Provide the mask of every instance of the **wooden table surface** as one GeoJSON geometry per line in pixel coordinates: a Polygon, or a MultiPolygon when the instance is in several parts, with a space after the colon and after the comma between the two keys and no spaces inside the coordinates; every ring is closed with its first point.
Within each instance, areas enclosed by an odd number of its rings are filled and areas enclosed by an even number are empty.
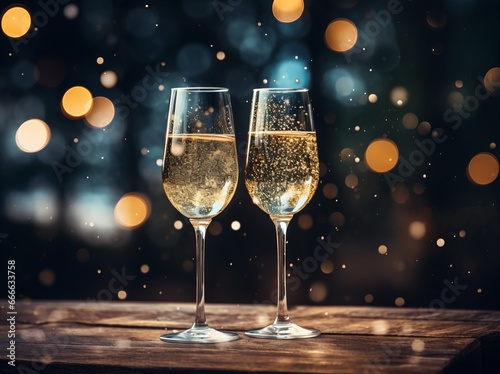
{"type": "MultiPolygon", "coordinates": [[[[500,373],[500,312],[472,310],[438,310],[399,308],[320,306],[300,306],[289,309],[292,320],[300,325],[318,328],[323,332],[318,338],[281,341],[248,338],[242,333],[247,329],[265,326],[273,320],[275,307],[259,305],[207,305],[208,323],[215,328],[238,332],[242,339],[232,342],[216,344],[179,344],[160,341],[160,334],[190,327],[194,318],[194,304],[177,303],[123,302],[32,301],[16,303],[16,366],[12,371],[6,360],[5,350],[10,344],[5,327],[0,337],[2,352],[0,359],[0,372],[32,373],[146,373],[203,371],[208,372],[228,371],[338,373],[500,373]]],[[[1,312],[7,317],[7,303],[3,301],[1,312]]]]}

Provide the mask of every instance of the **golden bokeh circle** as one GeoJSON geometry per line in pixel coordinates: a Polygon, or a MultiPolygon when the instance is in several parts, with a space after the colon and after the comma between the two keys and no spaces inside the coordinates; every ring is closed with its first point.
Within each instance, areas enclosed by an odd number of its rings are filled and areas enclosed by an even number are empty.
{"type": "Polygon", "coordinates": [[[19,38],[24,36],[29,30],[31,26],[31,17],[29,12],[25,8],[16,6],[10,8],[2,14],[1,25],[2,30],[8,37],[15,38],[19,38]]]}
{"type": "Polygon", "coordinates": [[[470,181],[478,185],[486,185],[491,183],[497,179],[499,172],[499,162],[497,158],[492,154],[487,152],[483,152],[474,156],[470,161],[468,165],[467,171],[467,175],[470,181]]]}
{"type": "Polygon", "coordinates": [[[274,0],[272,6],[272,12],[275,18],[279,21],[285,23],[290,23],[295,21],[300,18],[304,10],[304,0],[274,0]]]}
{"type": "Polygon", "coordinates": [[[137,193],[128,193],[119,200],[115,206],[114,213],[115,220],[120,227],[127,229],[135,229],[143,224],[149,216],[150,212],[150,204],[147,198],[141,194],[137,193]]]}
{"type": "Polygon", "coordinates": [[[336,52],[345,52],[353,48],[357,41],[358,36],[358,32],[356,27],[353,22],[348,19],[341,18],[333,21],[328,25],[324,35],[326,45],[332,50],[336,52]]]}
{"type": "Polygon", "coordinates": [[[365,152],[365,160],[368,167],[373,171],[380,173],[384,173],[393,169],[396,165],[398,161],[399,157],[399,153],[398,148],[392,140],[384,138],[380,138],[372,141],[368,146],[365,152]]]}
{"type": "Polygon", "coordinates": [[[92,107],[92,95],[90,91],[86,88],[82,86],[74,86],[66,91],[61,101],[61,106],[64,113],[71,118],[80,118],[84,116],[89,112],[92,107]]]}

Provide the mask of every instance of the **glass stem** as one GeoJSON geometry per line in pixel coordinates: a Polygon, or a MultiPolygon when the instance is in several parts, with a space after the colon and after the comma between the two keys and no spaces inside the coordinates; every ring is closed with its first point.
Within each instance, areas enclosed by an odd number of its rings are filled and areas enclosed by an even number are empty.
{"type": "Polygon", "coordinates": [[[292,218],[292,215],[288,216],[271,216],[276,228],[277,246],[277,292],[278,290],[277,299],[277,315],[274,323],[287,323],[291,321],[288,315],[287,304],[286,286],[287,280],[286,245],[286,233],[288,224],[292,218]]]}
{"type": "Polygon", "coordinates": [[[211,219],[189,219],[194,228],[196,240],[196,315],[193,327],[204,327],[208,326],[205,314],[205,236],[207,228],[211,221],[211,219]]]}

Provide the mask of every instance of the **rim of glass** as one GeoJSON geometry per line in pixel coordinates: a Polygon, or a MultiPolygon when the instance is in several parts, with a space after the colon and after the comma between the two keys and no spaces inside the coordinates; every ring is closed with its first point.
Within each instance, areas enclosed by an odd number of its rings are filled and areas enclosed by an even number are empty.
{"type": "Polygon", "coordinates": [[[266,92],[264,91],[271,92],[307,92],[310,90],[307,88],[257,88],[252,90],[255,92],[266,92]]]}
{"type": "Polygon", "coordinates": [[[200,92],[228,92],[229,90],[228,88],[224,87],[203,87],[199,86],[201,87],[180,87],[172,88],[171,91],[181,91],[200,92]]]}

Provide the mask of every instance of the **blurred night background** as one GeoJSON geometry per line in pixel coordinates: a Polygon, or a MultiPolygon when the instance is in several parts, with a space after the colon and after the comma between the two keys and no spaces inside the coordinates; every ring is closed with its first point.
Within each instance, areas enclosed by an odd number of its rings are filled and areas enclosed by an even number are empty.
{"type": "Polygon", "coordinates": [[[276,276],[275,230],[270,218],[252,203],[242,182],[252,89],[260,87],[308,87],[312,98],[321,164],[321,182],[310,204],[293,218],[288,231],[290,272],[289,303],[296,304],[367,305],[408,307],[500,309],[500,236],[498,160],[500,89],[500,2],[464,0],[431,1],[291,0],[188,0],[174,1],[54,0],[3,2],[0,42],[0,249],[2,264],[15,258],[18,298],[155,301],[194,301],[194,232],[189,222],[170,205],[161,186],[161,166],[170,88],[182,86],[225,86],[231,90],[240,168],[239,186],[230,205],[212,223],[207,234],[206,281],[207,303],[274,303],[276,276]]]}

